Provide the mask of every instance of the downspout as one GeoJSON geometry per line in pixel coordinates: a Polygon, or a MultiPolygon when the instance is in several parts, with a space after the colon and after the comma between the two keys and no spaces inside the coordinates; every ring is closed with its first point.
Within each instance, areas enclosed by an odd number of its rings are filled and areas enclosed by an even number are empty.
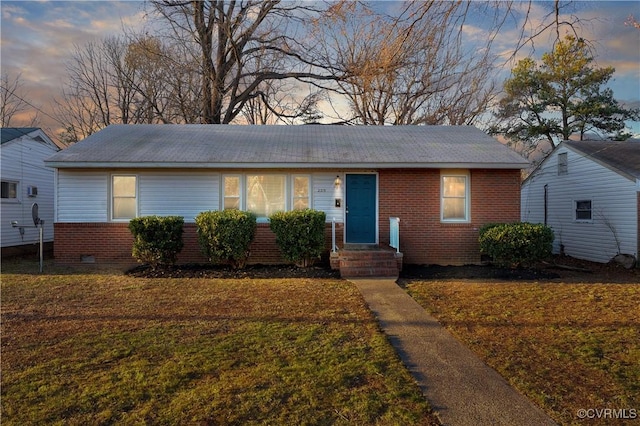
{"type": "Polygon", "coordinates": [[[548,184],[545,184],[544,187],[544,225],[547,226],[548,212],[548,184]]]}

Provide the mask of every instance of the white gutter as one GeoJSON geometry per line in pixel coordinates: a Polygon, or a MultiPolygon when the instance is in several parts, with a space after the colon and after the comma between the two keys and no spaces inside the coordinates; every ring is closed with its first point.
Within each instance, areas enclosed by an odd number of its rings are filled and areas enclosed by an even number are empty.
{"type": "Polygon", "coordinates": [[[133,163],[113,162],[45,162],[46,167],[62,169],[181,169],[405,169],[450,169],[454,168],[463,169],[522,169],[529,166],[529,162],[499,163],[224,163],[156,162],[133,163]]]}

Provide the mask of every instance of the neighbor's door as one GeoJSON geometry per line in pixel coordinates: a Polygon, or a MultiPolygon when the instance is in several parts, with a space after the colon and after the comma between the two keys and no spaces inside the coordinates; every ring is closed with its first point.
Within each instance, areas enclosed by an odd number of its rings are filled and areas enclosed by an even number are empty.
{"type": "Polygon", "coordinates": [[[376,200],[377,188],[376,190],[377,176],[374,174],[346,174],[346,202],[345,206],[346,222],[345,227],[346,243],[376,244],[376,200]]]}

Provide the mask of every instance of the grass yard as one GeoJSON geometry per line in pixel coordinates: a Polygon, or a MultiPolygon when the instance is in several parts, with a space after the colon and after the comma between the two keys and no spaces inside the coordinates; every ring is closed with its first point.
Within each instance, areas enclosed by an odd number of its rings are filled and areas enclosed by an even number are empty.
{"type": "Polygon", "coordinates": [[[410,294],[463,342],[500,373],[514,386],[543,408],[562,425],[585,424],[591,425],[634,424],[640,421],[640,284],[627,283],[621,284],[566,282],[509,282],[469,280],[416,280],[405,283],[410,294]],[[620,410],[614,415],[628,419],[615,419],[613,413],[605,414],[604,409],[620,410]]]}
{"type": "MultiPolygon", "coordinates": [[[[1,291],[2,375],[2,425],[58,424],[73,425],[100,424],[333,424],[427,425],[437,424],[418,388],[375,322],[354,285],[337,279],[146,279],[105,272],[85,274],[45,267],[45,274],[25,273],[21,266],[3,263],[1,291]]],[[[37,264],[26,269],[37,272],[37,264]]]]}

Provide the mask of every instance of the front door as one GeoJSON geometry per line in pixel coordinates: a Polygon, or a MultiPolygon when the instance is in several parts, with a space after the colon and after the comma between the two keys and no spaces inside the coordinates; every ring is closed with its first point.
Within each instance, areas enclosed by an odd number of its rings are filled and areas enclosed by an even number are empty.
{"type": "Polygon", "coordinates": [[[346,222],[346,243],[372,244],[376,244],[376,200],[377,188],[376,190],[377,176],[374,174],[346,174],[346,202],[345,206],[346,222]]]}

